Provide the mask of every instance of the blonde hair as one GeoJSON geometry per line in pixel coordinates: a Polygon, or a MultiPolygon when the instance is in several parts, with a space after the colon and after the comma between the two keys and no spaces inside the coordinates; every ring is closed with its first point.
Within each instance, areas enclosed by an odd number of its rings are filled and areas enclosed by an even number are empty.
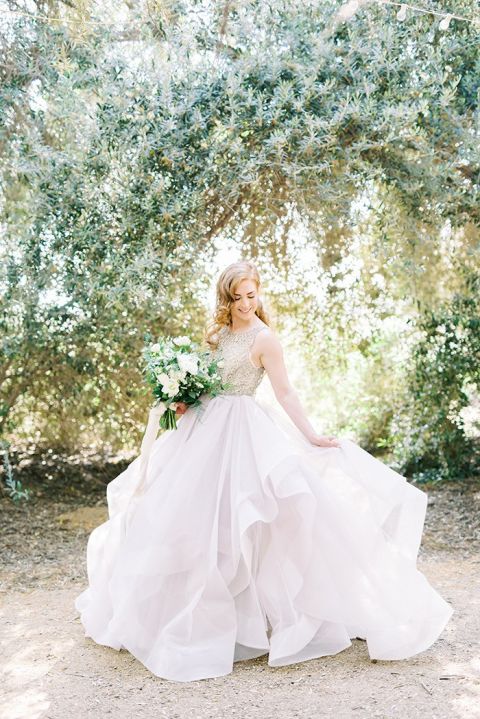
{"type": "MultiPolygon", "coordinates": [[[[216,288],[216,304],[213,315],[213,319],[207,326],[205,333],[205,340],[210,349],[217,349],[219,337],[218,332],[225,326],[229,327],[232,323],[231,314],[231,310],[234,300],[235,291],[241,281],[246,279],[254,281],[257,287],[257,293],[261,285],[259,273],[255,265],[249,261],[237,261],[227,266],[221,273],[217,281],[216,288]]],[[[271,322],[260,298],[258,298],[255,314],[268,326],[271,322]]]]}

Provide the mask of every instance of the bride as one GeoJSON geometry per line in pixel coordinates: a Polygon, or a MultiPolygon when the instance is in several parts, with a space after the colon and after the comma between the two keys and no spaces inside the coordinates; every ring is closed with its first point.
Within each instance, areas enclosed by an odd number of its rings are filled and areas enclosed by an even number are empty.
{"type": "MultiPolygon", "coordinates": [[[[365,639],[370,659],[401,660],[428,649],[441,633],[454,611],[416,567],[428,496],[350,440],[319,435],[311,424],[287,376],[280,342],[270,326],[259,296],[260,277],[253,263],[242,261],[229,265],[218,278],[216,310],[205,340],[222,363],[221,374],[231,389],[214,398],[202,396],[202,413],[180,405],[178,428],[144,440],[141,453],[107,488],[109,519],[91,533],[87,547],[88,588],[74,600],[88,638],[117,650],[126,649],[158,677],[182,682],[226,675],[232,671],[234,662],[268,654],[268,665],[275,667],[338,653],[350,646],[353,638],[365,639]],[[278,401],[289,417],[255,398],[255,391],[266,371],[278,401]]],[[[158,429],[158,415],[151,409],[148,433],[158,429]]]]}

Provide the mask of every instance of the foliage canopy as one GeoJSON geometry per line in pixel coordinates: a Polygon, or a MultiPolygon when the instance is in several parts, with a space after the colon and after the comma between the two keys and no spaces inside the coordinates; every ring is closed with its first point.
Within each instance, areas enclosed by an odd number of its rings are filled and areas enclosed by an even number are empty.
{"type": "MultiPolygon", "coordinates": [[[[478,331],[474,276],[479,247],[479,82],[478,25],[456,21],[446,33],[430,15],[413,15],[400,25],[387,7],[368,2],[346,23],[338,19],[340,4],[324,0],[257,2],[132,2],[117,4],[38,2],[3,2],[11,10],[2,21],[0,116],[1,175],[0,423],[2,434],[73,448],[99,439],[116,447],[136,445],[148,397],[141,381],[139,364],[144,332],[186,333],[199,340],[208,309],[205,300],[218,244],[234,243],[242,255],[255,259],[265,279],[278,328],[294,327],[312,377],[311,397],[321,397],[327,376],[333,393],[335,372],[357,360],[357,386],[371,406],[351,425],[340,412],[332,430],[352,429],[369,448],[390,447],[401,470],[416,472],[454,465],[451,446],[472,456],[473,447],[460,421],[451,437],[444,420],[465,407],[465,381],[478,390],[478,376],[471,365],[455,370],[477,343],[478,331]],[[443,325],[463,334],[461,355],[424,349],[443,325]],[[405,382],[416,407],[435,407],[432,429],[424,433],[421,414],[406,410],[405,382]],[[446,404],[445,383],[454,376],[455,403],[446,404]],[[369,378],[387,373],[393,381],[382,388],[369,378]],[[400,348],[408,348],[400,368],[396,360],[400,348]]],[[[458,0],[456,12],[475,17],[475,0],[458,0]]],[[[345,401],[345,414],[360,403],[358,394],[345,401]]]]}

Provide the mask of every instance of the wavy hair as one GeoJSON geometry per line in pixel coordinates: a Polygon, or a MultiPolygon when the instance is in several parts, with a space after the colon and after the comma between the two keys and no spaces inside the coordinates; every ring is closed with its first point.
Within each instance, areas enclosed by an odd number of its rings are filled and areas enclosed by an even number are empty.
{"type": "MultiPolygon", "coordinates": [[[[241,260],[230,264],[221,272],[216,285],[216,304],[212,320],[207,326],[204,337],[207,344],[212,350],[218,347],[219,331],[225,326],[230,327],[232,323],[231,310],[234,300],[235,291],[241,281],[247,279],[255,282],[258,292],[261,285],[259,273],[253,262],[241,260]]],[[[259,296],[255,313],[265,324],[270,325],[269,317],[259,296]]]]}

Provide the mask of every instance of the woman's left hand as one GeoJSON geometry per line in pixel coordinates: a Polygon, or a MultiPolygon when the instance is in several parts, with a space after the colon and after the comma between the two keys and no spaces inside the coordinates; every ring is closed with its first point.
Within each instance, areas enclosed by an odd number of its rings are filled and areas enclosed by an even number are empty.
{"type": "Polygon", "coordinates": [[[308,438],[311,443],[316,446],[323,447],[340,447],[340,441],[336,437],[332,436],[324,436],[316,434],[309,437],[308,438]]]}

